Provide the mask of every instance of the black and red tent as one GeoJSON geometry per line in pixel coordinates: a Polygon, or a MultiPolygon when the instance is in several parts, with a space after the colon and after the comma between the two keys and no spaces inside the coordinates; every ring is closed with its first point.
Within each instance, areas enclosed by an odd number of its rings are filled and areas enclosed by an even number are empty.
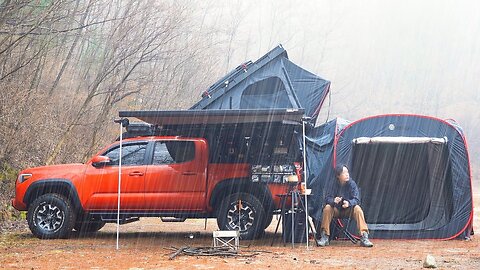
{"type": "Polygon", "coordinates": [[[359,120],[347,125],[336,135],[333,149],[333,164],[347,164],[350,168],[352,178],[356,181],[362,192],[361,200],[372,237],[379,238],[430,238],[439,239],[464,238],[470,236],[473,218],[472,183],[467,144],[461,128],[453,121],[418,115],[380,115],[359,120]]]}

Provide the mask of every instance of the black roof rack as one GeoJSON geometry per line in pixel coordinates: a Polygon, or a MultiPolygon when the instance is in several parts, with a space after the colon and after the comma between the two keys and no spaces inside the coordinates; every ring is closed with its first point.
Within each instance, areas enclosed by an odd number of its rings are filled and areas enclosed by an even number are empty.
{"type": "Polygon", "coordinates": [[[284,124],[292,124],[296,125],[300,124],[304,113],[304,109],[244,109],[240,110],[193,110],[171,111],[119,111],[119,117],[134,117],[152,125],[163,126],[194,125],[209,125],[228,124],[251,123],[272,123],[276,122],[284,124]]]}

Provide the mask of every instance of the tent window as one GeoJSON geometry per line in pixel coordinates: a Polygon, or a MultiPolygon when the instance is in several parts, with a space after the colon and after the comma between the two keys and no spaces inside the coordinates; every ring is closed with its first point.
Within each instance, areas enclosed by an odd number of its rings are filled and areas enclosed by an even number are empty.
{"type": "Polygon", "coordinates": [[[243,92],[241,98],[240,105],[240,109],[250,109],[273,108],[293,108],[289,100],[284,83],[279,77],[269,77],[269,78],[256,82],[248,86],[243,92]]]}
{"type": "Polygon", "coordinates": [[[362,201],[367,223],[380,224],[405,224],[423,222],[427,217],[435,219],[450,219],[453,210],[452,201],[452,179],[448,158],[447,144],[422,143],[416,144],[394,143],[379,143],[377,144],[357,144],[353,146],[352,169],[352,174],[362,191],[362,201]]]}

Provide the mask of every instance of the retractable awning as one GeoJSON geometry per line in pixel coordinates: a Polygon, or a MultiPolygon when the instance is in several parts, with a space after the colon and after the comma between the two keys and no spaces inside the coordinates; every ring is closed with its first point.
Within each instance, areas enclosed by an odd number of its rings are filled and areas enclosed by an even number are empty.
{"type": "Polygon", "coordinates": [[[143,121],[154,125],[163,126],[167,125],[171,126],[178,125],[218,124],[256,123],[271,123],[276,122],[284,124],[289,124],[300,125],[304,113],[304,109],[268,109],[264,110],[252,109],[243,109],[239,110],[198,110],[154,111],[119,111],[119,117],[134,117],[143,121]]]}

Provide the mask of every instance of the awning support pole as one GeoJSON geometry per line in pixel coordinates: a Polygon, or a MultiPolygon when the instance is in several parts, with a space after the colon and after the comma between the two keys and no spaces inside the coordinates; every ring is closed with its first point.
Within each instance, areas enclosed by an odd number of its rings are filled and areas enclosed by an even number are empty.
{"type": "Polygon", "coordinates": [[[120,215],[120,209],[121,187],[121,182],[122,160],[122,153],[123,131],[123,126],[127,127],[129,123],[128,119],[119,119],[121,120],[117,120],[113,121],[120,124],[119,149],[119,156],[118,177],[118,184],[117,205],[117,216],[116,237],[116,250],[119,250],[119,237],[120,215]]]}
{"type": "Polygon", "coordinates": [[[303,117],[302,120],[302,129],[303,149],[303,167],[305,188],[304,194],[305,204],[305,213],[306,237],[307,249],[309,249],[309,223],[308,216],[309,218],[308,211],[307,189],[307,181],[308,177],[307,173],[306,152],[306,143],[305,126],[305,122],[309,120],[305,117],[303,117]]]}

